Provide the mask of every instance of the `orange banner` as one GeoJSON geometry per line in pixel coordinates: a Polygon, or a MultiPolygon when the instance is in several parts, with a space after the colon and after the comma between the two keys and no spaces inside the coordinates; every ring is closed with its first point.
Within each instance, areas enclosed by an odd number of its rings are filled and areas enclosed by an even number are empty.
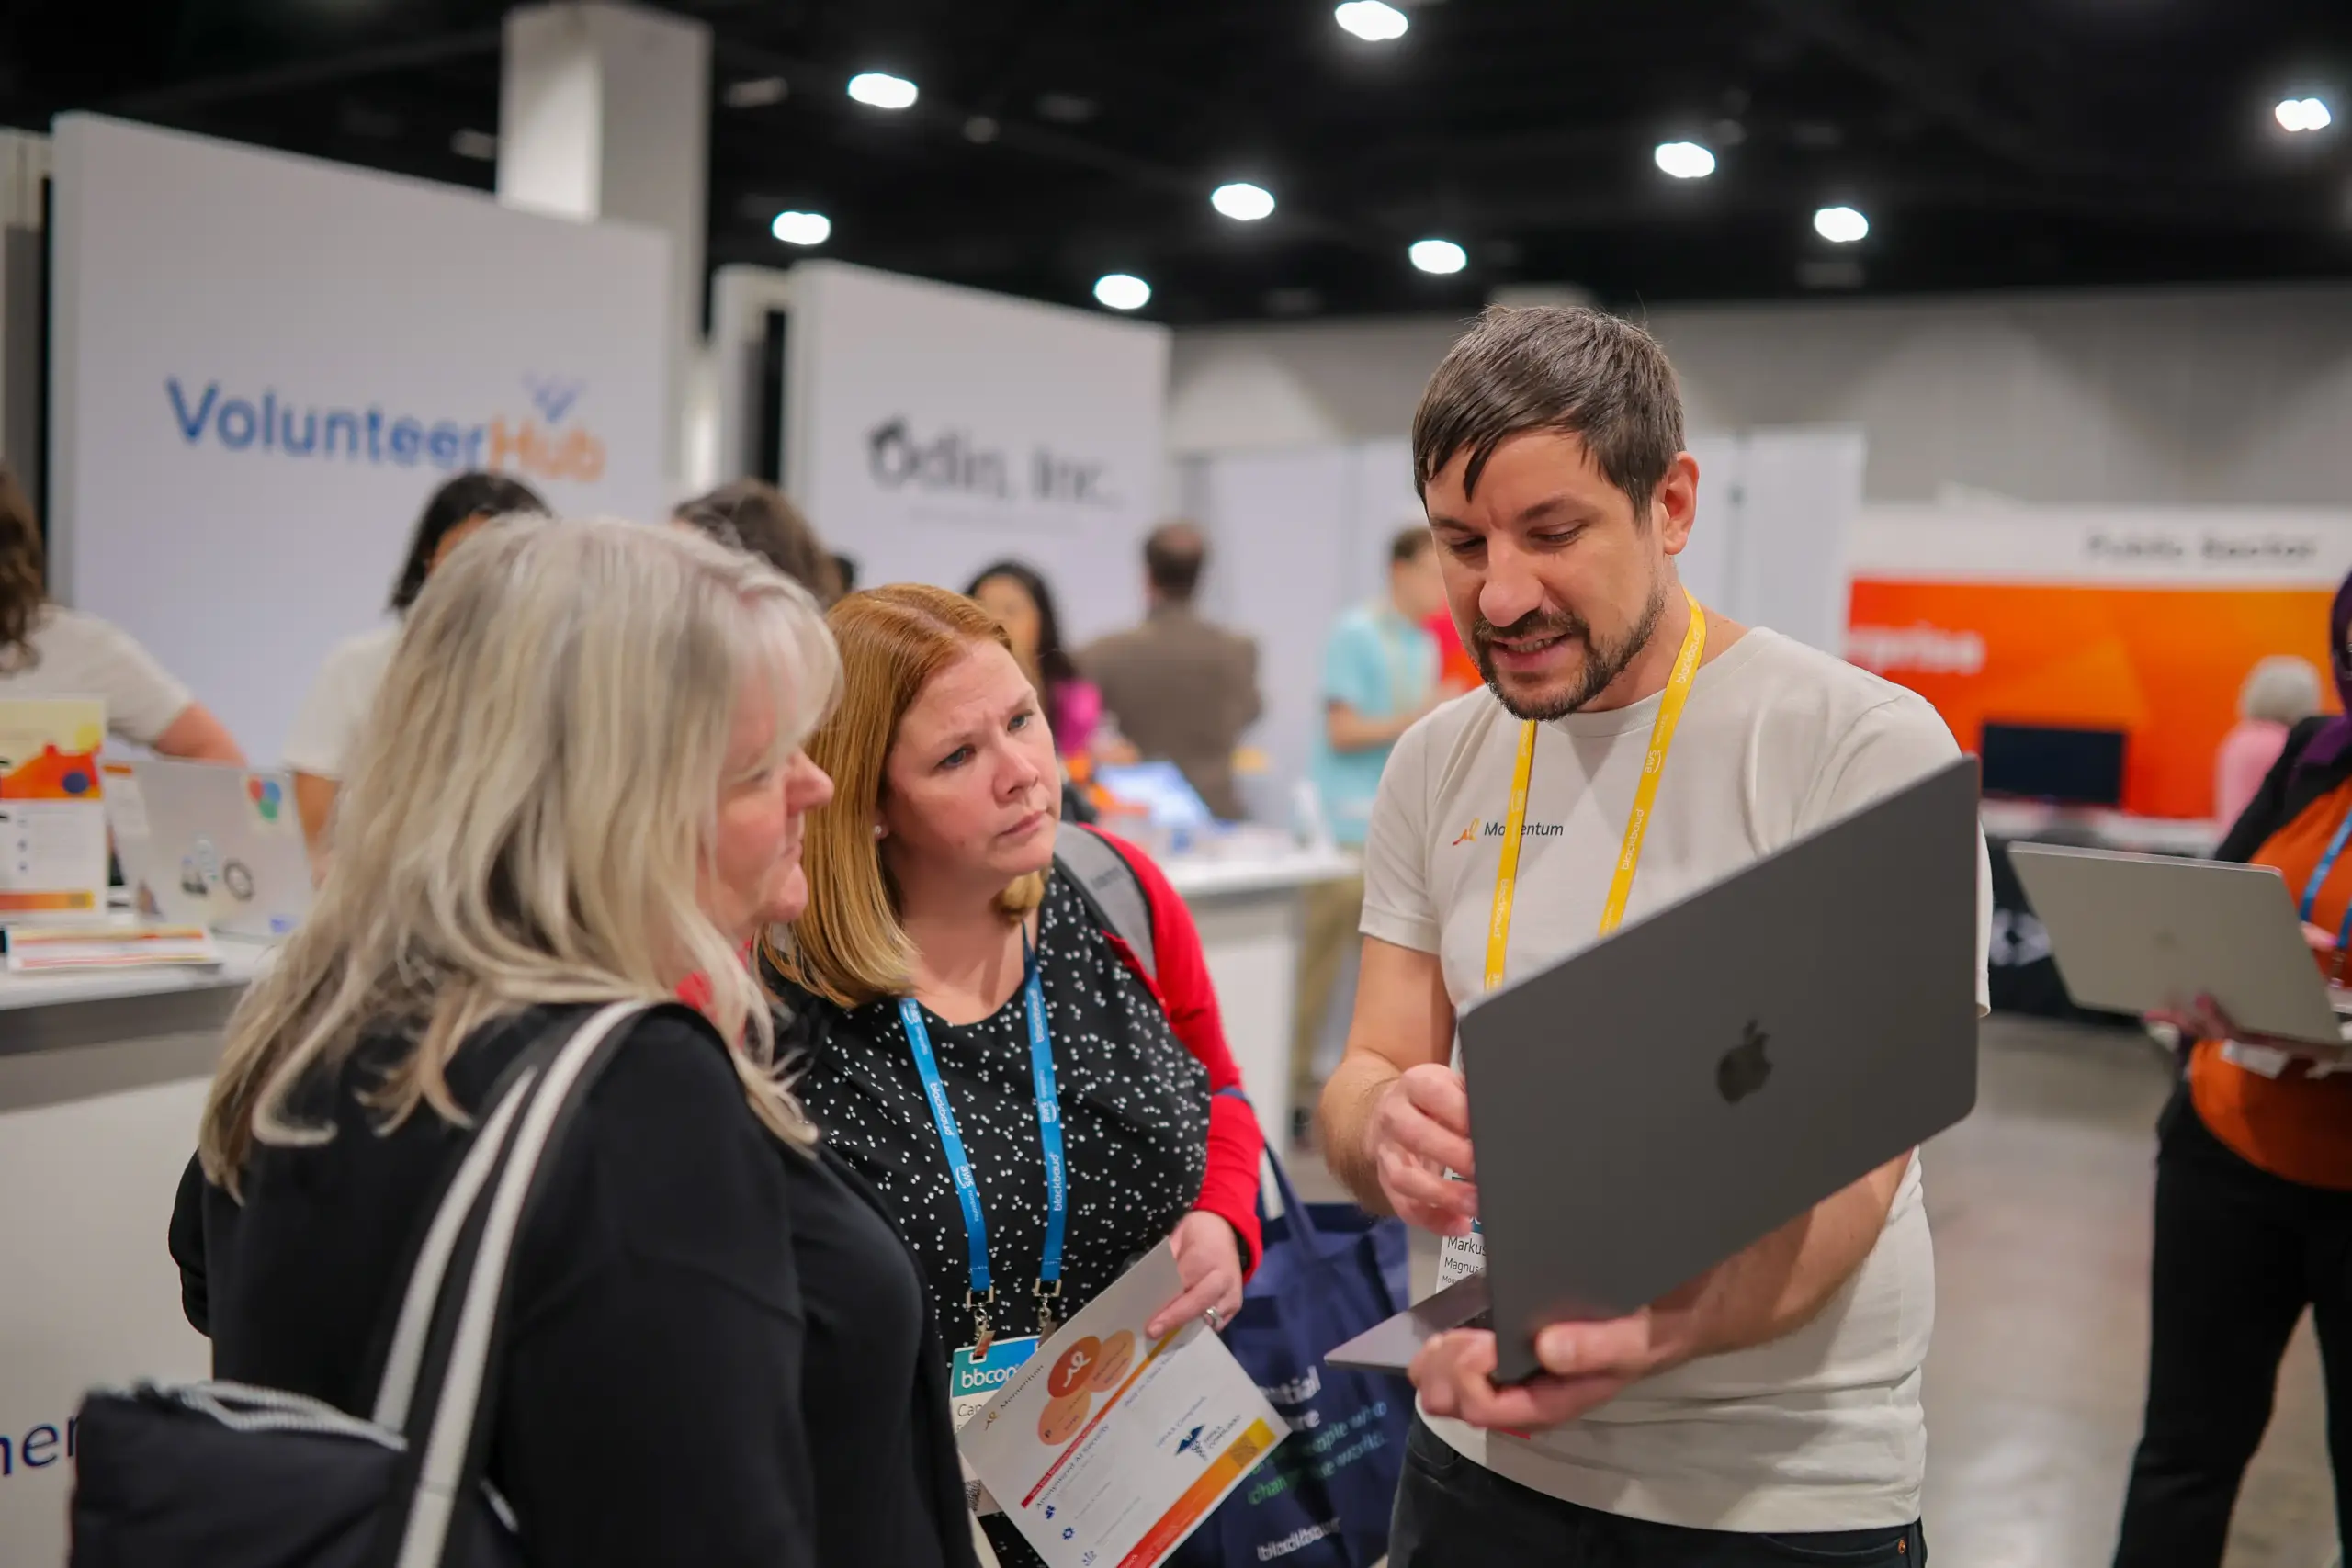
{"type": "Polygon", "coordinates": [[[1982,724],[1991,721],[2127,731],[2124,810],[2150,817],[2200,819],[2213,814],[2215,750],[2236,721],[2240,687],[2262,658],[2286,653],[2310,660],[2324,676],[2331,667],[2327,626],[2332,591],[2324,588],[2246,590],[2082,586],[1856,580],[1849,601],[1849,658],[1924,694],[1940,712],[1963,749],[1975,750],[1982,724]]]}

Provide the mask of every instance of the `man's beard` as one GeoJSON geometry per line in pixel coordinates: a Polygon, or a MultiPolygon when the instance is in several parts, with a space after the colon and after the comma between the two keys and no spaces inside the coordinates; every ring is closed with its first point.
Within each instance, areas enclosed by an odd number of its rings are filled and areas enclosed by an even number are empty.
{"type": "Polygon", "coordinates": [[[1483,679],[1509,713],[1521,719],[1547,722],[1576,713],[1605,691],[1646,648],[1657,628],[1666,604],[1665,583],[1657,581],[1634,626],[1620,641],[1605,644],[1594,640],[1589,623],[1570,613],[1549,615],[1535,611],[1507,626],[1498,629],[1480,616],[1472,626],[1471,652],[1483,679]],[[1492,644],[1498,638],[1517,639],[1544,635],[1574,637],[1585,645],[1588,656],[1574,685],[1562,695],[1528,706],[1512,698],[1498,677],[1492,644]]]}

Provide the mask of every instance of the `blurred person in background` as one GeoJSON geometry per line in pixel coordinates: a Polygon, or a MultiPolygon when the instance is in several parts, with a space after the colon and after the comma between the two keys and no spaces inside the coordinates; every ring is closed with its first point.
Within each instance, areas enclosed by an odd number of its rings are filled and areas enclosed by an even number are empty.
{"type": "Polygon", "coordinates": [[[965,592],[998,620],[1009,636],[1013,656],[1040,698],[1059,754],[1067,758],[1089,754],[1102,711],[1102,692],[1081,675],[1062,640],[1056,604],[1048,585],[1038,572],[1022,562],[1003,559],[988,567],[977,575],[965,592]]]}
{"type": "Polygon", "coordinates": [[[2286,747],[2292,727],[2321,710],[2322,692],[2320,673],[2306,659],[2283,655],[2260,660],[2245,681],[2239,697],[2240,721],[2227,733],[2216,754],[2216,818],[2225,830],[2237,820],[2286,747]]]}
{"type": "MultiPolygon", "coordinates": [[[[1157,981],[1150,981],[1055,858],[1058,825],[1055,757],[1035,694],[1000,624],[970,600],[928,585],[898,584],[848,597],[828,617],[843,660],[843,698],[809,741],[810,757],[837,782],[833,803],[812,818],[806,856],[811,894],[807,913],[771,939],[766,955],[781,998],[801,1021],[797,1089],[833,1149],[874,1183],[914,1251],[948,1342],[980,1354],[1078,1313],[1148,1249],[1171,1241],[1183,1289],[1146,1330],[1152,1337],[1194,1315],[1220,1329],[1231,1319],[1260,1247],[1256,1204],[1262,1139],[1228,1050],[1198,935],[1182,901],[1140,850],[1108,840],[1137,878],[1151,913],[1157,981]],[[968,1225],[955,1172],[967,1162],[981,1204],[968,1225]],[[1063,1207],[1047,1180],[1050,1150],[1067,1144],[1063,1207]],[[1048,1236],[1064,1226],[1059,1263],[1048,1263],[1048,1236]]],[[[1036,1562],[1018,1534],[997,1516],[983,1521],[1003,1562],[1036,1562]]]]}
{"type": "MultiPolygon", "coordinates": [[[[2115,1561],[2119,1568],[2220,1568],[2244,1473],[2268,1427],[2282,1357],[2307,1308],[2320,1345],[2339,1521],[2352,1515],[2352,1053],[2251,1035],[2203,1001],[2181,1017],[2163,1017],[2191,1041],[2180,1083],[2158,1122],[2147,1396],[2115,1561]]],[[[2298,721],[2213,858],[2277,869],[2294,897],[2322,972],[2340,986],[2352,927],[2352,857],[2342,853],[2352,832],[2352,719],[2337,715],[2298,721]]],[[[2330,631],[2338,701],[2352,705],[2352,577],[2333,601],[2330,631]]]]}
{"type": "Polygon", "coordinates": [[[1464,644],[1449,610],[1442,609],[1423,623],[1438,647],[1441,664],[1440,687],[1445,697],[1458,695],[1476,688],[1482,683],[1475,660],[1464,644]]]}
{"type": "Polygon", "coordinates": [[[387,606],[393,618],[344,641],[330,651],[297,714],[284,748],[284,761],[292,773],[297,807],[316,874],[323,873],[327,835],[341,782],[364,737],[365,721],[401,635],[402,621],[437,564],[473,531],[493,519],[511,514],[545,514],[548,509],[535,491],[499,473],[470,472],[450,479],[432,494],[415,525],[406,557],[387,606]]]}
{"type": "Polygon", "coordinates": [[[626,523],[529,521],[481,534],[453,556],[415,604],[374,706],[381,724],[356,736],[335,851],[343,868],[237,1011],[169,1232],[189,1321],[210,1337],[215,1376],[313,1396],[364,1418],[374,1398],[379,1328],[403,1288],[410,1248],[493,1084],[526,1048],[615,999],[644,1000],[534,1190],[514,1252],[486,1478],[513,1507],[531,1562],[582,1568],[677,1562],[703,1568],[967,1568],[973,1555],[936,1336],[916,1267],[865,1183],[832,1156],[776,1071],[770,1009],[741,953],[761,930],[804,908],[803,826],[831,788],[799,747],[838,686],[834,649],[807,593],[758,559],[685,532],[626,523]],[[698,973],[700,1010],[668,1000],[698,973]]]}
{"type": "Polygon", "coordinates": [[[101,619],[55,604],[47,595],[42,532],[28,498],[10,468],[0,463],[0,699],[78,698],[101,700],[110,734],[167,757],[239,764],[243,754],[225,727],[132,637],[101,619]]]}
{"type": "Polygon", "coordinates": [[[1178,521],[1155,529],[1145,544],[1148,615],[1142,626],[1099,639],[1079,652],[1079,667],[1099,685],[1104,707],[1141,758],[1173,761],[1217,818],[1237,821],[1245,814],[1235,784],[1234,754],[1241,735],[1262,713],[1255,641],[1203,620],[1193,606],[1207,560],[1207,541],[1196,525],[1178,521]]]}
{"type": "MultiPolygon", "coordinates": [[[[1425,625],[1432,615],[1449,615],[1432,535],[1424,524],[1399,530],[1388,546],[1388,584],[1383,596],[1343,613],[1326,643],[1321,679],[1322,720],[1314,737],[1310,773],[1334,839],[1342,846],[1362,850],[1383,769],[1399,737],[1442,699],[1440,649],[1425,625]]],[[[1361,875],[1313,885],[1305,893],[1292,1057],[1294,1132],[1306,1133],[1321,1088],[1314,1065],[1335,987],[1357,938],[1364,886],[1361,875]]]]}
{"type": "Polygon", "coordinates": [[[826,549],[807,516],[777,487],[755,479],[742,479],[681,504],[674,513],[676,520],[759,556],[809,592],[820,608],[828,608],[846,592],[837,558],[826,549]]]}

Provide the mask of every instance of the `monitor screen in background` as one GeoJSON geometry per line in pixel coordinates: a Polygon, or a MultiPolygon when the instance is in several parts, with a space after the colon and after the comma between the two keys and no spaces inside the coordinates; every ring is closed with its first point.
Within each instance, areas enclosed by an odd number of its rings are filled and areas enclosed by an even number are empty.
{"type": "Polygon", "coordinates": [[[1214,819],[1204,801],[1174,763],[1164,760],[1125,764],[1102,765],[1095,769],[1094,781],[1114,797],[1143,811],[1153,826],[1170,829],[1202,829],[1211,826],[1214,819]]]}
{"type": "Polygon", "coordinates": [[[1984,795],[2050,801],[2063,804],[2120,807],[2124,783],[2126,735],[2123,731],[1987,722],[1983,725],[1981,740],[1982,788],[1984,795]]]}

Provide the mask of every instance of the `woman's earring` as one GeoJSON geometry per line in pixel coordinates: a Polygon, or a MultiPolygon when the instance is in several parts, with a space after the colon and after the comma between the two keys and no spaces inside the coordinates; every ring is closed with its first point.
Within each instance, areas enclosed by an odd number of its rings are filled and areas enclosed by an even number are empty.
{"type": "Polygon", "coordinates": [[[877,841],[887,837],[887,829],[885,825],[877,822],[874,825],[873,833],[874,837],[877,841]]]}

